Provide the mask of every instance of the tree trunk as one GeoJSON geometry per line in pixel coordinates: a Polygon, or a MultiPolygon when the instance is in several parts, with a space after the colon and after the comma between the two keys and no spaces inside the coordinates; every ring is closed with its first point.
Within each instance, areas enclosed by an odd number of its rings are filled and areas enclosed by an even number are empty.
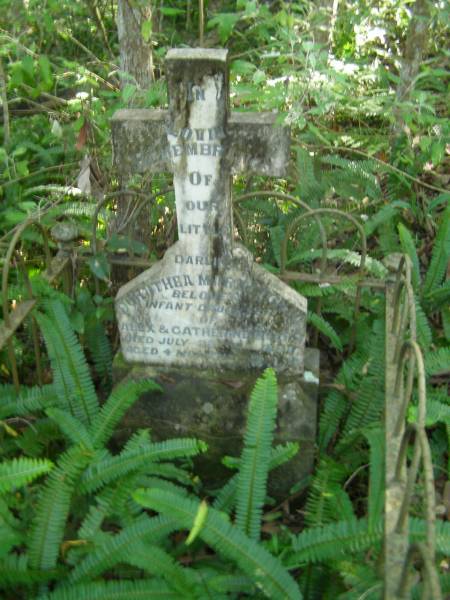
{"type": "Polygon", "coordinates": [[[122,88],[127,83],[133,84],[144,90],[150,87],[154,79],[152,48],[150,41],[145,43],[142,33],[142,26],[145,21],[152,22],[152,9],[150,0],[119,0],[118,4],[117,23],[120,52],[120,63],[122,88]]]}
{"type": "MultiPolygon", "coordinates": [[[[427,50],[429,38],[429,17],[430,17],[428,0],[417,0],[412,7],[412,16],[407,33],[403,55],[401,60],[400,79],[396,93],[398,103],[404,102],[409,98],[422,63],[427,50]]],[[[398,133],[403,127],[403,122],[400,107],[397,109],[396,129],[398,133]]]]}
{"type": "MultiPolygon", "coordinates": [[[[143,35],[143,24],[147,21],[152,22],[152,7],[151,0],[118,0],[117,24],[120,52],[120,78],[122,90],[128,84],[134,85],[140,90],[146,90],[150,88],[154,80],[153,58],[152,53],[151,38],[146,42],[143,35]]],[[[130,228],[130,237],[149,246],[151,237],[150,218],[150,206],[144,206],[130,228]]],[[[121,231],[123,225],[134,211],[138,203],[142,201],[142,197],[123,194],[118,200],[116,219],[116,229],[126,236],[126,231],[121,231]]],[[[120,267],[113,270],[113,279],[115,284],[120,285],[137,274],[120,267]]],[[[140,94],[133,94],[128,103],[131,108],[139,98],[140,94]]],[[[120,177],[120,187],[125,190],[128,186],[128,180],[120,177]]],[[[146,189],[151,193],[151,181],[147,181],[146,189]]]]}

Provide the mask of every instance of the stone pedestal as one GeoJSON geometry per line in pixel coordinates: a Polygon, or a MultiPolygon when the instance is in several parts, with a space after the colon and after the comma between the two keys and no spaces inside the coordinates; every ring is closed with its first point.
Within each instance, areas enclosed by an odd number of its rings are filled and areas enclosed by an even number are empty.
{"type": "MultiPolygon", "coordinates": [[[[149,428],[153,439],[158,441],[175,437],[196,437],[208,443],[209,449],[206,454],[195,459],[196,472],[207,488],[213,489],[225,483],[233,472],[220,465],[223,455],[239,456],[242,448],[242,437],[245,429],[248,401],[257,377],[262,373],[256,371],[252,374],[235,371],[196,370],[141,364],[128,365],[120,353],[115,357],[113,370],[115,383],[129,378],[135,380],[150,378],[156,381],[162,388],[162,393],[145,393],[135,404],[125,416],[116,433],[116,440],[123,443],[138,428],[149,428]]],[[[291,441],[299,442],[300,450],[296,457],[271,473],[269,490],[272,496],[279,498],[289,495],[289,490],[309,473],[313,466],[316,432],[317,398],[319,378],[319,351],[314,349],[306,349],[304,375],[295,377],[279,376],[278,381],[279,395],[277,425],[274,444],[291,441]]]]}

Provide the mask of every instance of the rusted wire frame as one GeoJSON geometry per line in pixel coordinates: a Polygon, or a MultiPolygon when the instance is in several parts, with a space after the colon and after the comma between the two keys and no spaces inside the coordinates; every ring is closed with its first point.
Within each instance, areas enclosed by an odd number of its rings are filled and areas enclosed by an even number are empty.
{"type": "MultiPolygon", "coordinates": [[[[363,228],[356,218],[349,214],[337,209],[318,208],[297,217],[288,225],[285,236],[282,242],[281,249],[281,263],[280,270],[283,275],[285,268],[287,253],[287,244],[289,238],[303,219],[320,214],[328,214],[338,216],[351,221],[360,234],[361,242],[361,257],[358,271],[361,277],[363,277],[367,252],[367,239],[363,228]]],[[[356,284],[355,307],[354,311],[355,317],[355,322],[351,334],[349,347],[351,351],[353,347],[356,334],[356,324],[359,313],[361,301],[361,283],[359,280],[356,284]]]]}
{"type": "MultiPolygon", "coordinates": [[[[97,204],[93,214],[91,245],[93,255],[97,254],[97,236],[98,216],[102,207],[110,200],[115,197],[119,197],[125,195],[131,195],[144,197],[142,202],[139,206],[132,218],[127,225],[136,220],[144,206],[144,200],[148,198],[148,194],[133,190],[122,190],[115,192],[111,192],[105,195],[97,204]]],[[[158,196],[164,195],[174,190],[171,187],[150,196],[149,202],[153,202],[158,196]]]]}
{"type": "Polygon", "coordinates": [[[405,599],[409,597],[410,587],[409,578],[409,571],[417,551],[420,555],[426,577],[424,580],[424,585],[427,585],[429,593],[427,596],[430,600],[442,600],[442,594],[437,573],[434,564],[434,557],[427,546],[419,541],[410,546],[404,565],[402,573],[402,578],[399,585],[398,594],[398,599],[405,599]]]}
{"type": "MultiPolygon", "coordinates": [[[[43,386],[43,375],[42,368],[40,347],[39,343],[38,330],[37,326],[36,321],[33,315],[31,313],[30,318],[31,330],[36,363],[37,376],[39,385],[43,386]]],[[[30,280],[29,279],[25,264],[21,256],[19,259],[20,268],[22,272],[25,284],[26,289],[28,294],[29,300],[33,300],[33,293],[30,280]]]]}
{"type": "MultiPolygon", "coordinates": [[[[422,353],[419,346],[416,341],[411,340],[407,340],[402,347],[398,363],[399,367],[394,390],[396,395],[400,395],[401,382],[406,361],[409,360],[410,364],[410,373],[417,365],[418,377],[419,409],[418,414],[418,421],[421,427],[425,427],[426,407],[425,368],[422,353]],[[408,354],[412,349],[413,353],[409,355],[408,354]]],[[[408,394],[404,394],[404,398],[400,413],[394,431],[395,435],[399,435],[406,416],[407,408],[411,398],[412,386],[408,386],[407,390],[408,394]]]]}
{"type": "MultiPolygon", "coordinates": [[[[2,298],[3,316],[6,328],[11,325],[8,302],[8,280],[11,260],[17,244],[22,234],[29,226],[34,225],[41,231],[43,237],[46,266],[48,270],[51,260],[47,233],[44,227],[37,221],[33,219],[28,219],[21,224],[16,230],[8,246],[2,271],[2,298]]],[[[20,384],[18,374],[17,364],[12,339],[8,339],[7,344],[8,356],[11,366],[14,386],[17,391],[20,389],[20,384]]]]}
{"type": "MultiPolygon", "coordinates": [[[[139,204],[135,211],[133,216],[129,218],[129,222],[127,224],[128,228],[133,222],[135,222],[139,216],[145,205],[145,197],[139,204]]],[[[159,196],[164,196],[174,191],[174,187],[170,186],[164,190],[155,194],[151,196],[151,201],[153,201],[159,196]]],[[[147,195],[145,195],[146,197],[147,199],[147,195]]]]}
{"type": "MultiPolygon", "coordinates": [[[[407,519],[421,458],[423,466],[425,482],[426,538],[426,546],[415,545],[422,548],[421,552],[433,600],[442,598],[437,574],[434,567],[435,547],[435,496],[433,470],[431,451],[425,429],[426,411],[426,399],[425,370],[422,352],[416,341],[416,319],[415,302],[411,279],[411,264],[409,258],[404,256],[400,262],[397,274],[394,308],[393,331],[403,338],[408,324],[411,338],[398,347],[398,368],[394,394],[400,394],[406,361],[409,361],[408,378],[404,392],[402,405],[394,431],[396,436],[400,435],[412,393],[415,369],[417,369],[418,387],[418,406],[417,423],[410,424],[404,432],[399,449],[395,471],[395,479],[400,480],[401,473],[406,461],[406,453],[412,434],[415,433],[412,462],[408,470],[406,487],[395,530],[401,533],[404,529],[407,519]],[[405,293],[404,301],[400,302],[402,289],[405,293]],[[400,314],[400,305],[406,306],[400,314]]],[[[399,590],[399,598],[408,593],[408,571],[412,553],[411,547],[406,559],[399,590]]]]}
{"type": "MultiPolygon", "coordinates": [[[[271,197],[291,202],[305,209],[309,215],[309,213],[313,214],[318,224],[322,243],[322,255],[320,269],[321,274],[324,273],[327,265],[327,237],[325,229],[320,218],[315,213],[316,211],[310,208],[307,203],[304,202],[292,195],[280,192],[266,191],[254,191],[242,195],[233,200],[233,204],[238,204],[246,200],[258,197],[271,197]]],[[[282,248],[280,248],[280,262],[281,260],[280,269],[282,274],[285,270],[285,260],[283,261],[282,248]]],[[[287,233],[284,239],[287,240],[287,233]]]]}

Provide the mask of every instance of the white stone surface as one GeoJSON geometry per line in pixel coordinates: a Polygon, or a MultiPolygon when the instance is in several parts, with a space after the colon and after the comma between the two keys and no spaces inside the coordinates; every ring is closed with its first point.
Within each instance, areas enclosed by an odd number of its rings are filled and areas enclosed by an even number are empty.
{"type": "Polygon", "coordinates": [[[254,263],[250,254],[240,246],[233,247],[230,178],[231,165],[225,159],[227,113],[226,51],[191,50],[187,54],[180,50],[169,52],[168,59],[181,71],[180,80],[171,73],[172,124],[169,128],[168,139],[174,175],[179,241],[170,248],[161,261],[121,288],[115,301],[123,356],[128,362],[172,366],[253,370],[271,366],[281,372],[302,373],[306,323],[306,300],[271,274],[254,263]],[[200,61],[211,60],[213,65],[199,78],[195,68],[196,58],[200,61]],[[192,73],[183,71],[184,60],[192,73]]]}

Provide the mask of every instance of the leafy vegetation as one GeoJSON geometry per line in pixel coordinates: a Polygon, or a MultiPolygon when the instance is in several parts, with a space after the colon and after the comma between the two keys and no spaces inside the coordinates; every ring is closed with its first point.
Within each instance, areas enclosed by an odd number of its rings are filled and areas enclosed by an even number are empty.
{"type": "MultiPolygon", "coordinates": [[[[203,44],[230,48],[232,107],[236,110],[275,110],[292,128],[292,171],[285,180],[240,176],[233,179],[237,233],[258,261],[277,274],[284,266],[310,275],[290,285],[309,299],[309,344],[321,348],[321,404],[316,465],[310,480],[298,482],[286,504],[276,507],[267,495],[268,474],[299,451],[295,443],[273,447],[273,428],[277,407],[276,377],[269,369],[257,383],[250,400],[243,454],[227,461],[236,469],[225,486],[213,494],[200,487],[191,458],[208,450],[202,440],[180,439],[154,442],[149,431],[136,431],[123,447],[112,450],[111,439],[121,418],[144,389],[155,389],[155,383],[126,383],[112,389],[111,361],[117,342],[112,304],[123,256],[157,260],[174,241],[174,200],[169,176],[135,176],[125,184],[111,168],[110,117],[117,108],[166,106],[163,60],[168,47],[198,44],[199,5],[188,0],[131,3],[141,10],[140,35],[153,60],[152,85],[145,85],[118,66],[117,2],[0,0],[0,89],[2,99],[0,165],[0,241],[3,266],[11,238],[25,219],[34,218],[46,231],[63,222],[75,225],[76,267],[66,270],[60,286],[50,286],[45,277],[44,239],[39,228],[25,228],[12,259],[4,308],[17,306],[32,293],[38,305],[12,338],[21,388],[15,389],[8,345],[1,347],[0,434],[2,438],[0,472],[0,585],[4,598],[72,599],[213,597],[328,598],[379,598],[382,590],[384,467],[385,304],[382,283],[389,273],[391,253],[405,253],[411,261],[418,339],[425,357],[428,404],[426,420],[440,510],[445,512],[450,424],[448,389],[450,323],[448,270],[450,233],[447,90],[448,78],[445,30],[450,14],[446,3],[396,0],[372,5],[357,0],[329,3],[240,0],[206,1],[203,44]],[[306,211],[299,201],[321,211],[321,227],[314,215],[298,220],[306,211]],[[37,374],[36,345],[44,354],[37,374]],[[363,261],[364,286],[355,275],[363,261]],[[416,26],[426,22],[424,36],[416,26]],[[324,262],[323,234],[328,248],[324,262]]],[[[426,536],[421,493],[426,483],[420,474],[415,492],[409,538],[419,542],[426,536]]],[[[448,522],[437,520],[438,558],[449,554],[448,522]]],[[[444,562],[439,562],[443,594],[450,589],[444,562]]],[[[417,421],[417,398],[407,411],[410,424],[417,421]]],[[[413,590],[420,598],[422,583],[413,590]]]]}

